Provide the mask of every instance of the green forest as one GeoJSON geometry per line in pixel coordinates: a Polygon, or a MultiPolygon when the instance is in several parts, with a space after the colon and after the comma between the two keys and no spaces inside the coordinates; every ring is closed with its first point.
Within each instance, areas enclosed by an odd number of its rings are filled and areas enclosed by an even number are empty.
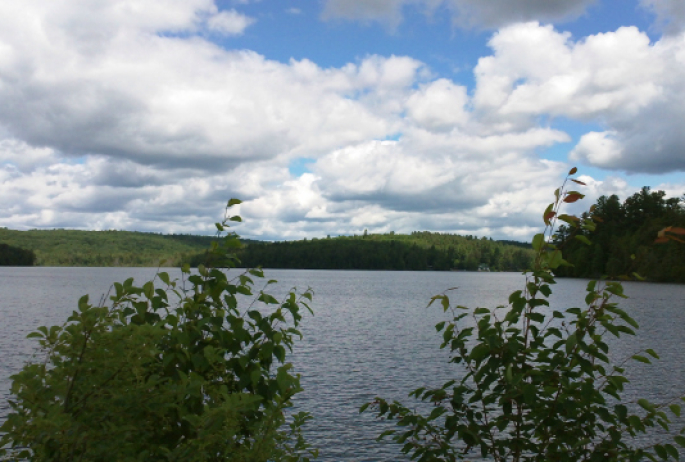
{"type": "Polygon", "coordinates": [[[470,270],[487,269],[491,271],[522,271],[530,265],[533,253],[529,245],[521,243],[514,245],[485,238],[422,231],[405,235],[392,233],[384,234],[366,234],[359,236],[343,236],[331,238],[269,243],[253,243],[245,247],[239,255],[244,266],[260,266],[270,268],[329,269],[410,270],[470,270]]]}
{"type": "Polygon", "coordinates": [[[663,282],[685,282],[685,245],[675,241],[660,243],[655,242],[659,231],[670,226],[685,228],[685,211],[683,198],[666,198],[663,191],[652,191],[647,186],[622,202],[617,195],[600,197],[591,210],[583,215],[583,219],[592,219],[596,224],[596,229],[592,233],[581,228],[562,226],[558,229],[554,242],[562,251],[564,258],[571,263],[573,267],[561,267],[556,270],[559,276],[593,278],[603,276],[614,277],[636,273],[650,281],[663,282]],[[581,242],[583,235],[593,243],[589,246],[581,242]]]}
{"type": "MultiPolygon", "coordinates": [[[[472,270],[487,268],[492,271],[510,271],[523,270],[531,264],[532,252],[529,245],[512,241],[500,242],[485,238],[426,232],[415,232],[408,235],[388,233],[271,243],[245,240],[237,254],[245,267],[332,269],[447,270],[453,269],[472,270]]],[[[35,265],[44,266],[157,266],[162,259],[167,266],[178,266],[186,262],[194,266],[204,261],[204,252],[215,238],[211,236],[173,235],[123,231],[42,230],[18,231],[0,228],[0,242],[35,253],[35,265]]]]}
{"type": "Polygon", "coordinates": [[[124,267],[137,266],[157,266],[161,260],[166,260],[166,266],[177,266],[207,248],[214,238],[210,236],[182,235],[165,235],[150,233],[123,231],[87,231],[54,229],[56,230],[40,230],[18,231],[0,227],[0,243],[26,250],[35,254],[34,264],[40,266],[120,266],[124,267]]]}

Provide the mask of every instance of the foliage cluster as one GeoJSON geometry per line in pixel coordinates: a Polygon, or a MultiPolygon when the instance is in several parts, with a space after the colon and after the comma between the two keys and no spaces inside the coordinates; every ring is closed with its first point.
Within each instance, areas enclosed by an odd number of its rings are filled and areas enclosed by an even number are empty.
{"type": "MultiPolygon", "coordinates": [[[[679,459],[676,444],[685,447],[684,429],[672,438],[642,446],[633,438],[658,426],[668,432],[671,424],[670,415],[681,416],[682,397],[658,405],[645,399],[625,402],[620,399],[626,382],[624,362],[610,356],[608,336],[634,335],[637,324],[613,299],[625,297],[621,283],[592,281],[587,285],[586,306],[557,310],[549,302],[556,271],[569,265],[551,239],[557,219],[583,231],[596,227],[590,217],[579,218],[559,213],[562,203],[575,202],[584,195],[561,187],[555,194],[555,200],[544,213],[545,231],[532,239],[536,257],[532,271],[527,272],[525,288],[511,294],[508,307],[470,309],[452,303],[447,293],[433,297],[452,318],[435,326],[443,339],[441,347],[449,349],[452,363],[459,366],[457,376],[439,388],[415,390],[409,395],[434,405],[426,416],[397,401],[390,402],[380,397],[362,407],[361,412],[372,407],[380,418],[396,419],[397,429],[385,432],[381,437],[390,435],[414,459],[421,461],[454,461],[482,457],[497,461],[626,461],[679,459]]],[[[658,354],[650,349],[632,356],[632,360],[647,363],[658,354]]]]}
{"type": "Polygon", "coordinates": [[[584,277],[614,276],[636,272],[649,280],[664,282],[685,282],[685,246],[672,241],[655,245],[655,238],[658,231],[668,226],[685,227],[685,199],[678,197],[666,199],[663,191],[652,191],[645,186],[642,190],[621,202],[616,195],[600,197],[589,213],[580,218],[586,219],[591,215],[596,223],[596,230],[563,226],[559,228],[555,242],[563,252],[564,256],[573,266],[561,268],[557,273],[561,276],[584,277]],[[582,242],[592,235],[592,243],[589,247],[582,242]]]}
{"type": "Polygon", "coordinates": [[[36,255],[33,251],[17,247],[2,243],[0,243],[0,266],[33,266],[36,259],[36,255]]]}
{"type": "Polygon", "coordinates": [[[246,266],[260,266],[272,268],[329,269],[423,270],[448,270],[452,269],[469,270],[477,270],[481,264],[487,266],[493,271],[511,271],[522,270],[530,266],[533,252],[525,247],[502,243],[484,238],[480,239],[469,236],[424,232],[415,232],[410,235],[392,234],[369,234],[358,236],[258,244],[253,242],[240,253],[240,258],[246,266]]]}
{"type": "Polygon", "coordinates": [[[162,259],[172,266],[179,266],[184,261],[207,248],[215,238],[211,236],[173,235],[123,231],[104,231],[54,230],[38,230],[20,231],[0,228],[0,242],[30,250],[36,254],[35,264],[41,266],[137,266],[156,267],[162,259]]]}
{"type": "MultiPolygon", "coordinates": [[[[30,336],[39,338],[42,361],[28,364],[13,378],[11,412],[0,429],[4,460],[59,461],[274,461],[306,461],[315,453],[305,442],[299,429],[309,417],[304,414],[293,415],[288,428],[284,413],[293,395],[300,391],[299,379],[285,355],[300,334],[297,327],[312,292],[289,292],[282,302],[254,286],[253,278],[265,277],[256,269],[229,279],[225,270],[235,265],[234,250],[240,246],[235,236],[230,234],[220,243],[214,243],[208,256],[212,265],[199,267],[196,274],[183,267],[183,281],[172,281],[167,273],[159,272],[154,280],[136,287],[131,279],[116,284],[108,305],[93,306],[84,296],[64,326],[41,327],[30,336]]],[[[222,231],[234,217],[228,217],[217,225],[222,231]]]]}

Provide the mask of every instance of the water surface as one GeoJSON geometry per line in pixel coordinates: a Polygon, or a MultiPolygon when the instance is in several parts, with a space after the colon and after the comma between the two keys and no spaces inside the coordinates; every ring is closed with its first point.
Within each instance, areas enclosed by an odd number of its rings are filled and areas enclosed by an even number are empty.
{"type": "MultiPolygon", "coordinates": [[[[447,364],[447,352],[439,350],[440,338],[433,326],[447,317],[437,305],[426,309],[430,297],[452,287],[459,287],[449,293],[453,301],[469,307],[493,307],[506,303],[509,293],[523,287],[523,277],[516,273],[418,272],[296,270],[266,270],[266,276],[280,282],[270,290],[277,298],[294,286],[314,289],[314,316],[306,316],[301,329],[304,336],[289,359],[301,375],[304,391],[295,400],[296,408],[312,412],[314,420],[307,428],[307,439],[321,449],[321,461],[380,461],[405,460],[394,445],[376,443],[375,438],[388,424],[376,421],[369,412],[359,416],[358,407],[378,395],[410,404],[407,393],[420,386],[437,386],[462,373],[453,365],[447,364]]],[[[152,268],[34,268],[0,268],[0,421],[6,414],[10,375],[18,371],[34,352],[35,342],[24,338],[38,326],[61,324],[74,309],[80,296],[88,293],[95,302],[106,294],[112,282],[132,277],[140,284],[152,278],[156,270],[152,268]]],[[[655,348],[663,359],[653,366],[639,365],[628,375],[632,382],[625,396],[659,400],[685,390],[685,361],[681,358],[685,347],[685,286],[665,284],[627,283],[623,286],[631,298],[620,303],[641,325],[637,338],[625,337],[611,343],[615,357],[628,356],[644,348],[655,348]]],[[[587,280],[561,280],[554,288],[553,307],[559,309],[583,305],[587,280]]]]}

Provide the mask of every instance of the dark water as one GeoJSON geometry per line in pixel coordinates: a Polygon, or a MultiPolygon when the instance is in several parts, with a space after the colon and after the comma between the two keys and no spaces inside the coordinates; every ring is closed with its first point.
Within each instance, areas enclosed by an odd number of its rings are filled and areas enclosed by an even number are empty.
{"type": "MultiPolygon", "coordinates": [[[[380,461],[405,460],[394,445],[377,443],[374,438],[387,427],[367,413],[360,415],[357,408],[377,395],[410,404],[406,393],[420,386],[436,386],[460,374],[455,366],[447,364],[445,352],[438,349],[440,339],[433,326],[446,318],[439,307],[425,308],[430,297],[454,286],[459,288],[451,293],[452,300],[468,307],[493,307],[506,303],[509,293],[522,287],[523,276],[512,273],[378,272],[354,271],[268,270],[265,275],[280,282],[271,292],[278,296],[294,286],[314,289],[314,316],[307,316],[302,326],[304,336],[289,359],[301,375],[304,392],[295,400],[296,408],[311,412],[315,419],[307,426],[307,439],[320,449],[322,461],[380,461]]],[[[24,337],[39,325],[61,324],[75,307],[80,295],[91,294],[91,300],[99,300],[113,282],[133,277],[141,284],[154,276],[155,269],[142,268],[0,268],[0,421],[6,413],[9,384],[8,377],[20,369],[33,353],[34,343],[24,337]]],[[[613,341],[612,352],[618,357],[629,356],[645,348],[654,348],[662,360],[651,366],[639,364],[629,375],[631,382],[625,398],[643,397],[657,401],[685,391],[685,334],[685,285],[625,283],[624,288],[631,298],[620,303],[641,325],[637,338],[626,337],[613,341]]],[[[557,309],[583,305],[585,280],[562,280],[555,286],[552,302],[557,309]]]]}

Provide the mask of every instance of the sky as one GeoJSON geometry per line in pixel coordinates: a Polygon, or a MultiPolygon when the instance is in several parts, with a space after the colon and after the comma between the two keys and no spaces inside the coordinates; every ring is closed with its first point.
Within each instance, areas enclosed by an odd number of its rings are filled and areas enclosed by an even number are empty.
{"type": "Polygon", "coordinates": [[[245,220],[234,229],[245,238],[272,240],[423,230],[526,241],[541,229],[541,215],[571,167],[577,166],[587,197],[568,211],[579,213],[602,195],[617,194],[622,200],[645,186],[680,198],[685,190],[685,2],[677,0],[263,0],[0,0],[0,226],[16,229],[132,230],[165,233],[212,234],[230,197],[244,201],[234,211],[245,220]]]}

